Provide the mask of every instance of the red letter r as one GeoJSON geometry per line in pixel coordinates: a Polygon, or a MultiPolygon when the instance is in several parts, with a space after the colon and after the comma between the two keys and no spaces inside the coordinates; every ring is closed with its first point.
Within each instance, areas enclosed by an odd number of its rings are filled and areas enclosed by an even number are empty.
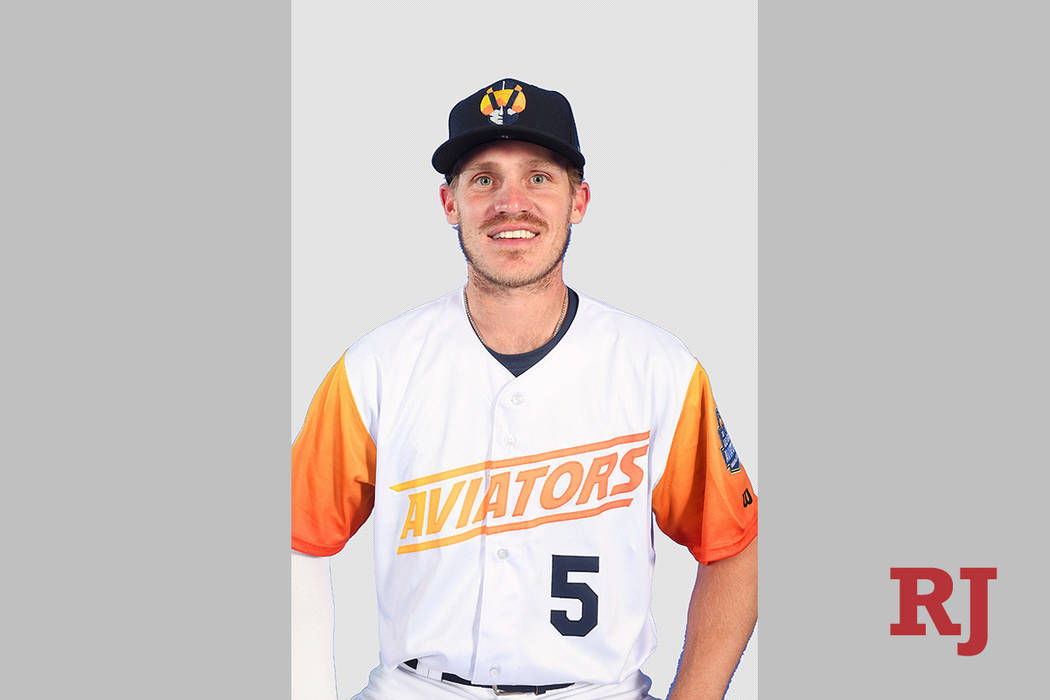
{"type": "Polygon", "coordinates": [[[918,605],[925,606],[940,635],[961,635],[961,625],[952,623],[942,604],[952,595],[953,583],[950,574],[938,568],[928,567],[902,567],[890,569],[890,578],[899,580],[900,615],[898,623],[890,623],[890,635],[925,635],[925,625],[918,622],[918,605]],[[934,588],[932,592],[922,595],[918,594],[918,582],[920,578],[932,581],[934,588]]]}

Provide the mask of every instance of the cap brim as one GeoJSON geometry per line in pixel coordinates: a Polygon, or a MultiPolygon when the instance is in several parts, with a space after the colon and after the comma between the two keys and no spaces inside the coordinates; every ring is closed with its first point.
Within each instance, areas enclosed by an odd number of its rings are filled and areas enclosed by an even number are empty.
{"type": "Polygon", "coordinates": [[[447,174],[461,157],[472,149],[487,143],[504,140],[519,140],[543,146],[567,158],[574,166],[582,168],[586,162],[582,153],[563,142],[553,138],[543,132],[517,126],[509,126],[496,129],[487,127],[465,132],[456,137],[445,142],[433,153],[432,165],[440,174],[447,174]]]}

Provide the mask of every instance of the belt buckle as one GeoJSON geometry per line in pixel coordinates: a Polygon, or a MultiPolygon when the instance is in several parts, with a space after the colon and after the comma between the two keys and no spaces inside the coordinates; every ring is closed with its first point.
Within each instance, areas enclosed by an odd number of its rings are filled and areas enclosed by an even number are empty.
{"type": "Polygon", "coordinates": [[[493,692],[498,696],[509,695],[528,695],[526,694],[536,695],[535,691],[513,691],[501,689],[498,685],[493,685],[492,688],[493,692]]]}

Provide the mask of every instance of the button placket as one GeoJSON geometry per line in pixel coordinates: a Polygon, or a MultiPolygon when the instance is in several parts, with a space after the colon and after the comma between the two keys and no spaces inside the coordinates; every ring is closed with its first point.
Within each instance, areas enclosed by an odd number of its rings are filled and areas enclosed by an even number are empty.
{"type": "MultiPolygon", "coordinates": [[[[525,420],[523,407],[526,403],[526,394],[512,386],[506,386],[494,400],[491,440],[493,462],[519,457],[523,449],[528,449],[530,442],[529,423],[525,420]]],[[[498,593],[513,585],[514,569],[509,548],[498,544],[502,538],[486,535],[482,537],[483,557],[485,569],[482,581],[481,612],[482,619],[512,620],[518,613],[514,601],[505,599],[498,593]]],[[[478,640],[477,662],[480,669],[487,669],[491,682],[495,685],[503,682],[501,664],[503,651],[483,635],[478,640]]],[[[479,500],[483,498],[489,486],[491,474],[486,468],[484,485],[478,496],[479,500]]],[[[488,526],[495,514],[490,511],[485,514],[484,524],[488,526]]]]}

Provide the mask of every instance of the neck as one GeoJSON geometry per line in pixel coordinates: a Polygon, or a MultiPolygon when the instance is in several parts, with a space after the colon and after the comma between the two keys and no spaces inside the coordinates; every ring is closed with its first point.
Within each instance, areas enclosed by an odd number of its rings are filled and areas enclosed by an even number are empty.
{"type": "Polygon", "coordinates": [[[517,354],[533,350],[545,344],[553,337],[567,303],[567,289],[561,277],[560,267],[550,276],[533,285],[519,288],[500,287],[477,277],[471,269],[465,291],[470,315],[485,345],[497,352],[507,354],[517,354]]]}

